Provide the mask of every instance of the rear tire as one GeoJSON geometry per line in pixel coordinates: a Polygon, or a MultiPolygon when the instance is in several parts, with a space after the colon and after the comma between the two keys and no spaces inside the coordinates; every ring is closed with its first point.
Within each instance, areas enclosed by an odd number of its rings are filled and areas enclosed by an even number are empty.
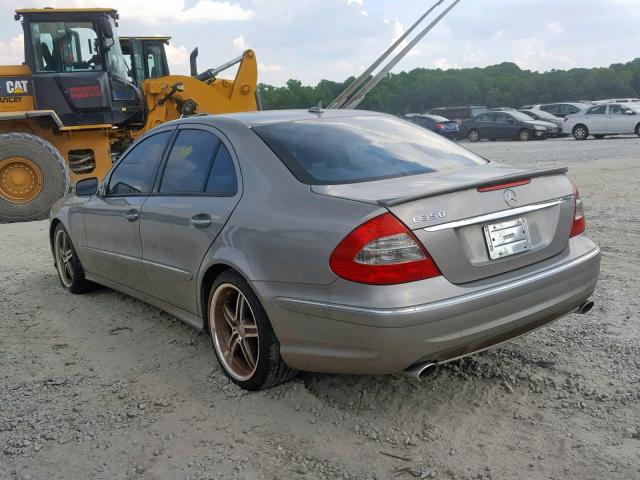
{"type": "Polygon", "coordinates": [[[55,264],[60,282],[65,289],[74,294],[79,294],[84,293],[93,289],[94,285],[85,279],[85,273],[68,233],[62,224],[58,224],[53,232],[52,248],[54,256],[55,264]]]}
{"type": "Polygon", "coordinates": [[[520,141],[525,142],[530,141],[532,137],[530,130],[526,129],[521,129],[519,132],[518,137],[520,141]]]}
{"type": "Polygon", "coordinates": [[[640,123],[636,126],[635,131],[636,135],[640,136],[640,123]]]}
{"type": "Polygon", "coordinates": [[[470,141],[474,143],[477,142],[481,139],[479,132],[477,129],[471,129],[468,134],[468,138],[470,141]]]}
{"type": "Polygon", "coordinates": [[[232,381],[245,390],[254,391],[270,388],[293,378],[297,372],[291,369],[285,364],[280,355],[280,345],[271,326],[270,322],[259,300],[244,278],[234,271],[226,271],[216,279],[210,291],[208,306],[209,310],[208,319],[213,349],[224,374],[232,381]]]}
{"type": "Polygon", "coordinates": [[[587,127],[585,125],[579,124],[574,127],[572,132],[573,136],[575,139],[580,141],[585,140],[589,137],[589,131],[587,127]]]}
{"type": "Polygon", "coordinates": [[[50,143],[38,136],[27,133],[16,132],[0,135],[0,223],[29,221],[47,218],[53,204],[67,193],[69,182],[69,175],[64,159],[58,150],[50,143]]]}

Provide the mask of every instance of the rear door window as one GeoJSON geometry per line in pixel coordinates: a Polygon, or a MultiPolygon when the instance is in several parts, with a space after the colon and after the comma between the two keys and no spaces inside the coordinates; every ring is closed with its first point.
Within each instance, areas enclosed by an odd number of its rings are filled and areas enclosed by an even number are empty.
{"type": "Polygon", "coordinates": [[[436,134],[405,121],[390,117],[372,115],[309,120],[257,126],[253,129],[301,182],[314,185],[343,184],[362,182],[443,171],[487,163],[484,159],[436,134]]]}
{"type": "Polygon", "coordinates": [[[588,115],[604,115],[606,112],[606,105],[601,105],[599,106],[591,107],[587,112],[588,115]]]}
{"type": "Polygon", "coordinates": [[[477,117],[476,120],[478,122],[490,122],[495,121],[495,114],[487,113],[488,114],[483,114],[477,117]]]}
{"type": "Polygon", "coordinates": [[[220,141],[215,135],[204,130],[186,129],[179,132],[166,164],[160,187],[160,193],[199,193],[203,192],[213,159],[217,152],[220,141]]]}

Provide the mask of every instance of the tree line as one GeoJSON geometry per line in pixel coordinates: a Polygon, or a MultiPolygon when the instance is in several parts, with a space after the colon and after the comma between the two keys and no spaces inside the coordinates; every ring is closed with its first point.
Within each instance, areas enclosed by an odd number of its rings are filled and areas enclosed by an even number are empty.
{"type": "MultiPolygon", "coordinates": [[[[607,68],[580,68],[539,72],[520,69],[516,64],[507,62],[482,68],[452,69],[448,70],[417,68],[408,72],[391,73],[368,95],[359,108],[384,112],[400,115],[413,112],[424,112],[432,108],[445,106],[484,105],[491,107],[518,107],[529,104],[562,101],[594,100],[617,97],[640,97],[640,58],[624,64],[613,64],[607,68]]],[[[351,77],[342,83],[325,80],[320,81],[316,86],[305,86],[298,80],[291,79],[282,87],[259,84],[264,109],[308,108],[321,102],[326,106],[356,78],[351,77]]]]}

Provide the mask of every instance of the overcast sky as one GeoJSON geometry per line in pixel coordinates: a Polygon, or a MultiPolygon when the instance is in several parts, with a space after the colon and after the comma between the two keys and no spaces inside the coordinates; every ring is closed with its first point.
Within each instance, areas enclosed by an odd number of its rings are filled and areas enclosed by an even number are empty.
{"type": "MultiPolygon", "coordinates": [[[[218,66],[248,48],[253,48],[257,54],[261,82],[281,85],[289,78],[301,79],[304,84],[316,84],[320,79],[342,80],[366,67],[436,0],[237,0],[223,1],[199,0],[0,0],[0,65],[18,63],[23,60],[21,25],[12,19],[15,8],[50,6],[59,7],[97,6],[117,8],[121,16],[119,31],[121,35],[167,35],[173,37],[168,53],[172,73],[188,73],[188,54],[196,46],[200,47],[199,68],[218,66]]],[[[416,67],[443,68],[486,66],[506,61],[516,62],[521,68],[541,71],[579,67],[606,66],[640,57],[640,0],[462,0],[443,22],[435,28],[394,71],[409,70],[416,67]]]]}

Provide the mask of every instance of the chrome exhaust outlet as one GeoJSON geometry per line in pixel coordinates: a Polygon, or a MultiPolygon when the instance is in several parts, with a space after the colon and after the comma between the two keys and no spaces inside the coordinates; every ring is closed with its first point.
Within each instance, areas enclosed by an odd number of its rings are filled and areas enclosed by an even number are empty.
{"type": "Polygon", "coordinates": [[[403,375],[420,381],[424,381],[428,377],[436,370],[438,364],[431,362],[424,362],[413,365],[402,372],[403,375]]]}
{"type": "Polygon", "coordinates": [[[577,308],[576,312],[580,314],[585,314],[589,312],[593,307],[594,306],[594,302],[590,300],[587,300],[577,308]]]}

